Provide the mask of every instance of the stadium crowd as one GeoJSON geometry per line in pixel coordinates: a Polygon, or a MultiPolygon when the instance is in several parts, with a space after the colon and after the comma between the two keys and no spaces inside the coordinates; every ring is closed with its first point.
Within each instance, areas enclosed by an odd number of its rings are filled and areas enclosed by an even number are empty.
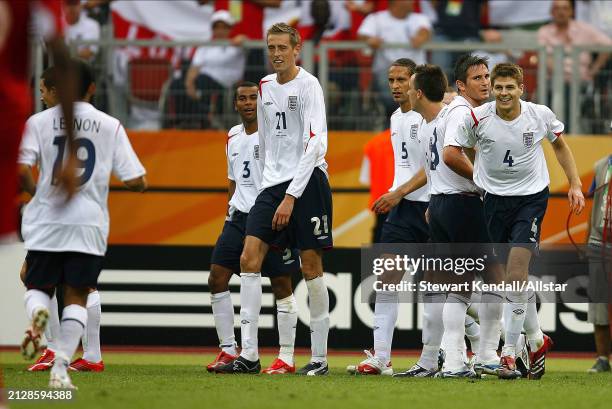
{"type": "MultiPolygon", "coordinates": [[[[163,11],[144,22],[130,20],[123,11],[125,1],[91,0],[66,0],[67,39],[95,40],[100,38],[208,41],[226,40],[214,46],[176,48],[171,52],[117,49],[111,62],[96,46],[78,47],[78,54],[92,63],[107,81],[100,81],[97,104],[104,110],[115,109],[113,113],[135,127],[210,128],[225,129],[236,120],[230,101],[231,86],[242,80],[257,82],[271,69],[264,61],[263,49],[247,45],[245,41],[261,41],[266,30],[274,23],[285,22],[297,28],[305,41],[311,41],[316,48],[321,42],[364,40],[368,46],[360,50],[331,50],[329,54],[328,103],[336,108],[330,119],[330,129],[382,130],[384,124],[375,119],[388,116],[395,107],[386,92],[386,68],[390,62],[402,56],[411,58],[418,63],[430,62],[442,66],[452,84],[452,63],[461,51],[426,51],[421,48],[428,42],[472,42],[509,44],[508,51],[484,53],[494,62],[518,62],[525,70],[527,100],[534,100],[537,87],[537,53],[511,51],[510,43],[547,46],[550,53],[547,63],[549,78],[547,86],[550,95],[552,71],[552,46],[562,45],[569,54],[573,45],[612,45],[609,20],[612,15],[612,3],[604,0],[544,0],[531,3],[518,0],[465,0],[246,0],[239,2],[224,0],[195,0],[201,25],[211,28],[190,32],[187,27],[180,36],[168,34],[161,25],[163,11]],[[410,48],[383,48],[388,43],[410,44],[410,48]],[[124,98],[107,97],[114,92],[124,98]]],[[[608,53],[581,52],[579,61],[581,101],[581,116],[590,119],[581,126],[582,133],[606,133],[609,124],[610,62],[608,53]]],[[[566,93],[569,98],[571,61],[567,56],[565,65],[566,93]]],[[[569,102],[563,117],[569,119],[569,102]]],[[[319,68],[315,57],[315,75],[319,68]]],[[[165,7],[146,5],[149,9],[165,7]]]]}

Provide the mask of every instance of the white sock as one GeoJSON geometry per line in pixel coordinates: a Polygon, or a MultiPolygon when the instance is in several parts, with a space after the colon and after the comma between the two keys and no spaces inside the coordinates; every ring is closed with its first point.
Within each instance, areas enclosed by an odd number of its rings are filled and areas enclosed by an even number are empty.
{"type": "Polygon", "coordinates": [[[72,304],[65,307],[63,311],[60,329],[60,335],[58,345],[58,354],[61,359],[57,359],[52,369],[54,373],[64,373],[67,368],[65,366],[66,360],[70,361],[76,350],[84,330],[86,328],[88,315],[87,309],[76,304],[72,304]]]}
{"type": "Polygon", "coordinates": [[[297,303],[295,297],[293,294],[283,299],[276,301],[277,309],[277,321],[279,337],[279,346],[280,346],[278,358],[287,364],[291,366],[294,364],[294,348],[296,333],[296,328],[298,316],[297,303]]]}
{"type": "Polygon", "coordinates": [[[394,330],[398,315],[399,305],[399,296],[398,292],[381,291],[376,293],[373,334],[374,336],[374,346],[375,356],[382,361],[385,365],[389,363],[391,359],[391,353],[393,336],[394,330]]]}
{"type": "Polygon", "coordinates": [[[529,290],[528,295],[528,299],[526,313],[524,323],[524,328],[531,351],[537,351],[543,344],[544,340],[539,321],[536,302],[536,295],[533,290],[529,290]]]}
{"type": "Polygon", "coordinates": [[[467,314],[466,315],[464,324],[465,334],[470,342],[470,349],[474,355],[479,353],[480,347],[480,325],[476,322],[474,318],[467,314]]]}
{"type": "Polygon", "coordinates": [[[501,324],[501,320],[504,306],[504,298],[501,293],[493,292],[483,292],[479,309],[480,335],[480,348],[478,351],[479,360],[484,363],[491,363],[499,361],[497,354],[497,349],[499,345],[501,324]]]}
{"type": "Polygon", "coordinates": [[[322,277],[318,277],[311,280],[306,281],[309,299],[310,319],[312,362],[326,362],[327,350],[327,341],[329,329],[329,296],[327,288],[322,277]]]}
{"type": "Polygon", "coordinates": [[[465,364],[463,359],[465,350],[464,345],[466,311],[470,300],[460,295],[451,293],[448,296],[443,308],[443,319],[444,331],[443,336],[445,347],[446,357],[444,365],[444,370],[450,371],[454,372],[464,370],[465,364]]]}
{"type": "Polygon", "coordinates": [[[24,296],[24,302],[28,321],[31,321],[36,311],[42,308],[49,310],[51,301],[49,296],[45,292],[35,289],[27,290],[24,296]]]}
{"type": "Polygon", "coordinates": [[[423,324],[422,337],[423,347],[422,352],[417,364],[425,369],[434,370],[438,370],[438,355],[444,331],[443,316],[443,312],[446,296],[444,293],[426,293],[423,297],[423,324]]]}
{"type": "Polygon", "coordinates": [[[56,296],[54,295],[50,302],[49,306],[49,310],[50,314],[49,321],[45,332],[45,336],[47,341],[47,349],[48,349],[56,353],[57,349],[57,343],[59,339],[60,329],[59,315],[58,308],[58,304],[56,296]]]}
{"type": "Polygon", "coordinates": [[[219,341],[219,347],[225,352],[232,355],[236,355],[237,354],[234,330],[234,311],[230,293],[229,290],[211,295],[211,303],[216,330],[219,341]]]}
{"type": "Polygon", "coordinates": [[[256,361],[259,359],[258,350],[258,320],[260,315],[262,294],[261,277],[261,273],[241,273],[240,299],[241,303],[240,315],[241,321],[241,340],[242,350],[240,355],[244,358],[250,361],[256,361]]]}
{"type": "Polygon", "coordinates": [[[96,363],[102,361],[101,352],[100,339],[101,306],[99,293],[96,289],[96,291],[89,293],[87,300],[87,323],[82,340],[83,350],[83,359],[96,363]]]}
{"type": "Polygon", "coordinates": [[[506,303],[504,308],[505,322],[505,343],[502,354],[505,356],[510,356],[514,357],[516,354],[516,345],[519,336],[523,328],[527,306],[527,292],[522,292],[508,291],[506,295],[506,303]]]}

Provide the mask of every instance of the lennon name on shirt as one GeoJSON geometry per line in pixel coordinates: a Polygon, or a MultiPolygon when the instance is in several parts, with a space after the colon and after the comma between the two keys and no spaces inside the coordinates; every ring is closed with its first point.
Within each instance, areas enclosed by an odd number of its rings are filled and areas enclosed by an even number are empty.
{"type": "MultiPolygon", "coordinates": [[[[73,130],[78,131],[93,132],[98,133],[100,132],[101,122],[97,120],[88,118],[76,117],[75,116],[73,130]]],[[[58,118],[53,118],[53,131],[66,130],[66,123],[64,117],[58,118]]]]}

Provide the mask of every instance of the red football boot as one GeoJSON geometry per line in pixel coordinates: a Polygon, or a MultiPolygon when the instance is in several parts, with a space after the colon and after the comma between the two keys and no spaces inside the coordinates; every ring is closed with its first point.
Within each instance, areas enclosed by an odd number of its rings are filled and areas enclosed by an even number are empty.
{"type": "Polygon", "coordinates": [[[530,366],[529,368],[528,379],[534,380],[538,380],[544,375],[545,371],[545,362],[546,354],[553,346],[553,342],[550,337],[544,334],[543,339],[543,344],[537,351],[533,352],[529,351],[530,366]]]}
{"type": "Polygon", "coordinates": [[[48,370],[53,366],[55,359],[55,353],[49,349],[45,349],[40,357],[36,361],[35,363],[27,368],[28,371],[44,371],[48,370]]]}
{"type": "Polygon", "coordinates": [[[69,369],[73,371],[84,372],[100,372],[104,371],[104,365],[103,361],[97,362],[97,363],[86,360],[81,357],[70,364],[69,369]]]}
{"type": "Polygon", "coordinates": [[[295,373],[295,365],[291,366],[286,363],[277,357],[270,366],[262,371],[263,374],[288,374],[295,373]]]}
{"type": "Polygon", "coordinates": [[[207,365],[207,368],[206,366],[208,372],[214,372],[215,368],[219,366],[227,364],[233,361],[238,358],[238,355],[232,355],[223,351],[221,351],[216,357],[214,361],[207,365]]]}

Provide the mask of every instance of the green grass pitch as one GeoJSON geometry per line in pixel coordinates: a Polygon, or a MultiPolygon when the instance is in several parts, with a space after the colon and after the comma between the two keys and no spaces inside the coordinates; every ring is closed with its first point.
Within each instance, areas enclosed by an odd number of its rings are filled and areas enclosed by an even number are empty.
{"type": "MultiPolygon", "coordinates": [[[[609,408],[612,401],[612,378],[611,374],[591,375],[586,373],[593,360],[552,358],[547,360],[547,373],[541,381],[503,381],[490,377],[478,380],[404,379],[347,375],[345,371],[346,365],[358,363],[362,358],[358,356],[330,356],[331,374],[325,377],[272,376],[256,375],[209,375],[203,365],[215,357],[211,354],[190,354],[126,353],[105,353],[106,372],[73,374],[73,381],[79,388],[74,401],[61,403],[55,402],[9,402],[10,408],[50,408],[57,409],[140,408],[144,409],[165,408],[249,408],[315,409],[332,408],[464,408],[570,408],[609,408]]],[[[0,356],[7,388],[26,389],[45,389],[49,373],[29,373],[24,370],[26,364],[16,352],[3,352],[0,356]]],[[[404,369],[416,361],[414,357],[400,357],[393,360],[395,370],[404,369]]],[[[301,355],[296,358],[298,366],[306,363],[309,356],[301,355]]],[[[274,357],[262,355],[262,366],[269,364],[274,357]]]]}

